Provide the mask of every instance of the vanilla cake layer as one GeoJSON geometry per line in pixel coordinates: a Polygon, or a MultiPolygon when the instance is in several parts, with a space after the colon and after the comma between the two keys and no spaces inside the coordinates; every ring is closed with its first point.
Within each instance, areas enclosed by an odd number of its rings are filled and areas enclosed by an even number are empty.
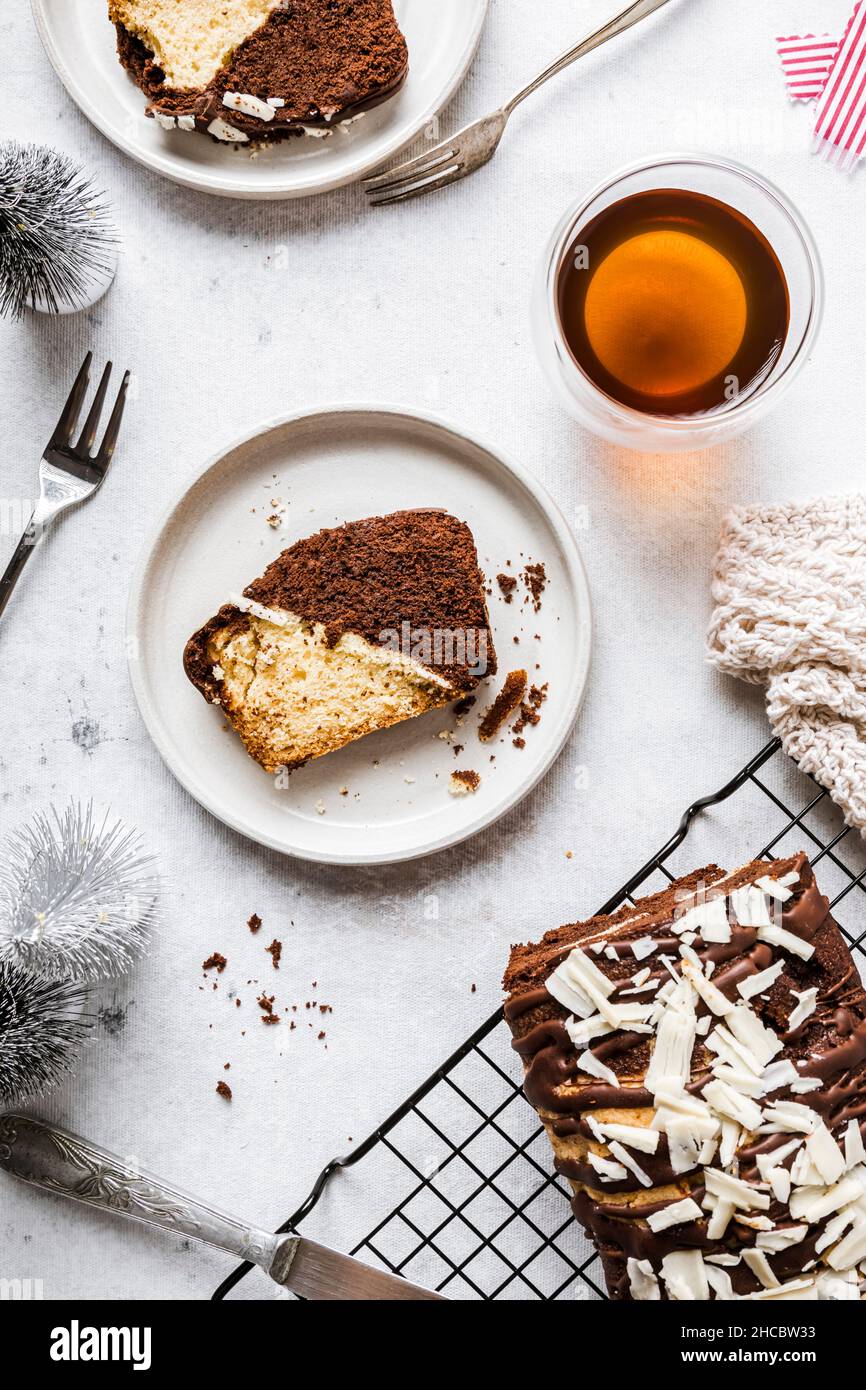
{"type": "Polygon", "coordinates": [[[178,88],[204,88],[229,59],[235,48],[257,30],[273,10],[280,8],[280,0],[187,0],[109,0],[109,17],[146,45],[163,71],[167,85],[178,88]]]}
{"type": "Polygon", "coordinates": [[[389,727],[443,705],[460,694],[451,684],[400,653],[377,648],[355,633],[346,633],[332,646],[328,644],[325,628],[285,611],[269,610],[269,618],[250,614],[239,628],[230,624],[214,633],[208,644],[208,655],[220,684],[219,703],[251,755],[269,774],[296,767],[307,761],[336,750],[372,732],[389,727]]]}

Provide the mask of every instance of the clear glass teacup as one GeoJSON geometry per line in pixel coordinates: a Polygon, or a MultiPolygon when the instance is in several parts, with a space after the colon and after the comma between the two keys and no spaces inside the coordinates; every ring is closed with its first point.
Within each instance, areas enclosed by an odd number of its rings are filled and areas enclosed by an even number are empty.
{"type": "Polygon", "coordinates": [[[820,326],[823,307],[823,277],[818,251],[807,225],[790,200],[761,175],[733,161],[680,154],[637,164],[618,172],[568,210],[550,239],[539,269],[533,298],[533,333],[541,363],[567,409],[591,432],[610,443],[644,452],[670,452],[702,449],[725,442],[760,420],[776,406],[808,358],[820,326]],[[560,306],[560,286],[564,267],[581,248],[581,234],[608,210],[626,199],[662,190],[684,190],[724,204],[756,227],[772,249],[787,281],[789,304],[788,330],[772,365],[746,392],[736,392],[709,413],[686,415],[666,414],[624,404],[595,381],[579,362],[564,329],[560,306]]]}

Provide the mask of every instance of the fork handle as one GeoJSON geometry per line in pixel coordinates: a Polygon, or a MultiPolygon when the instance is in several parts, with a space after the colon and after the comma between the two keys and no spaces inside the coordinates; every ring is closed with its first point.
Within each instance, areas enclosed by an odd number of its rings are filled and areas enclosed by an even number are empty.
{"type": "Polygon", "coordinates": [[[632,27],[669,2],[669,0],[639,0],[563,55],[547,68],[532,82],[515,95],[503,108],[509,116],[518,105],[546,82],[577,60],[632,27]]]}
{"type": "Polygon", "coordinates": [[[38,507],[33,514],[0,581],[0,617],[3,614],[18,580],[41,538],[47,518],[40,515],[38,507]]]}

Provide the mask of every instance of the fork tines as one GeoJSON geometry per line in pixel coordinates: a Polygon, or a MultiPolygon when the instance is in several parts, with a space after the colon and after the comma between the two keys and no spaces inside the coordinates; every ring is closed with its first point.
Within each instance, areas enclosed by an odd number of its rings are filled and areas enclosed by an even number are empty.
{"type": "Polygon", "coordinates": [[[131,373],[126,370],[101,444],[95,456],[93,449],[114,364],[109,361],[104,370],[92,405],[77,442],[73,446],[73,438],[89,384],[93,353],[88,351],[46,450],[60,452],[81,462],[93,464],[97,469],[104,471],[110,462],[117,444],[131,373]]]}
{"type": "Polygon", "coordinates": [[[364,180],[365,191],[373,207],[404,201],[445,186],[454,180],[461,170],[460,150],[450,141],[446,141],[421,155],[364,180]]]}

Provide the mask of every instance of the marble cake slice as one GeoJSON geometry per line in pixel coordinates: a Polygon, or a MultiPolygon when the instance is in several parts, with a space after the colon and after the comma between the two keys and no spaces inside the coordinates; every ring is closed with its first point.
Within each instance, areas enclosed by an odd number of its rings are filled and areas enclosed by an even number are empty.
{"type": "Polygon", "coordinates": [[[597,1246],[612,1299],[860,1299],[866,1268],[866,997],[849,949],[803,853],[781,861],[751,863],[731,874],[711,865],[620,911],[548,932],[538,944],[514,946],[505,977],[506,1015],[525,1070],[524,1087],[552,1142],[556,1167],[571,1182],[574,1214],[597,1246]]]}
{"type": "Polygon", "coordinates": [[[358,116],[392,96],[403,85],[408,69],[408,51],[389,0],[181,0],[108,0],[109,17],[116,26],[119,60],[149,100],[147,112],[164,126],[206,132],[222,140],[237,143],[266,140],[307,133],[327,136],[334,126],[358,116]]]}
{"type": "Polygon", "coordinates": [[[474,540],[466,524],[441,510],[415,510],[367,519],[322,531],[289,547],[239,597],[220,609],[188,642],[183,659],[188,677],[208,701],[220,706],[252,757],[269,773],[292,769],[377,730],[384,729],[465,696],[496,669],[496,656],[474,540]]]}

